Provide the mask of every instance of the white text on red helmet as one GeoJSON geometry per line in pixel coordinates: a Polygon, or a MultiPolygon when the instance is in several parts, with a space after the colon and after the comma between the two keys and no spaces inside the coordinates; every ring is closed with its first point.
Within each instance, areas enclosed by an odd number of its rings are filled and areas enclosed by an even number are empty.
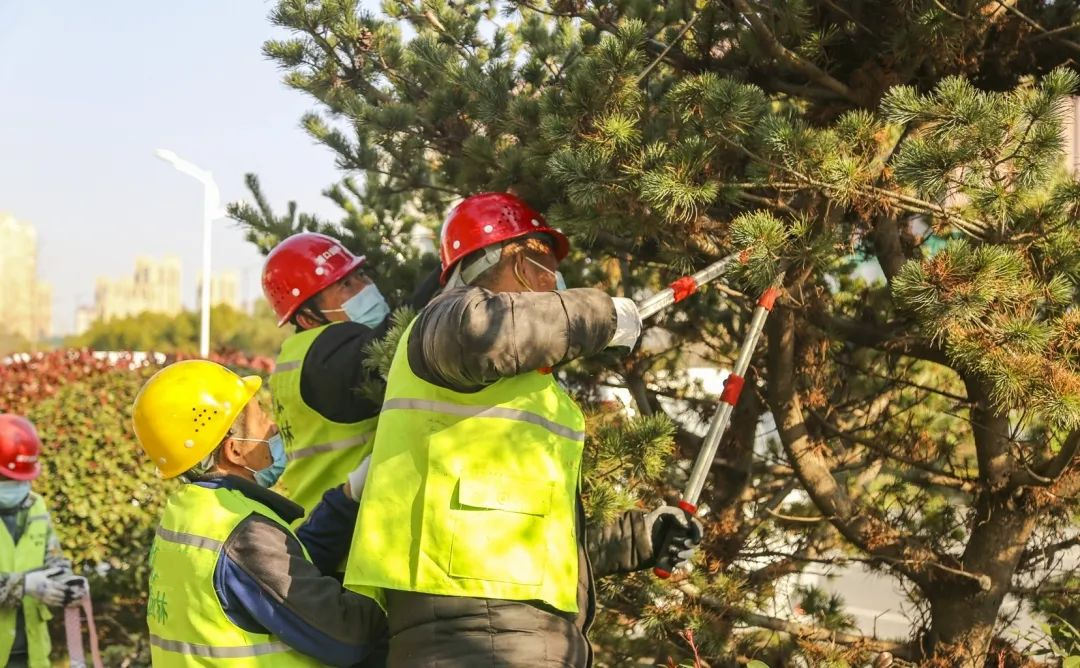
{"type": "Polygon", "coordinates": [[[323,264],[332,257],[341,253],[343,249],[339,246],[332,246],[315,258],[315,264],[323,264]]]}

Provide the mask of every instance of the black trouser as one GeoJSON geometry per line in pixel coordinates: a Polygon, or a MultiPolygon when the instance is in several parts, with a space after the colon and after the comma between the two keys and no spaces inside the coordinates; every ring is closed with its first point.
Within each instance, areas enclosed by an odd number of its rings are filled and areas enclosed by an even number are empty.
{"type": "Polygon", "coordinates": [[[14,654],[14,653],[10,655],[6,664],[6,668],[28,668],[29,662],[28,654],[24,653],[14,654]]]}

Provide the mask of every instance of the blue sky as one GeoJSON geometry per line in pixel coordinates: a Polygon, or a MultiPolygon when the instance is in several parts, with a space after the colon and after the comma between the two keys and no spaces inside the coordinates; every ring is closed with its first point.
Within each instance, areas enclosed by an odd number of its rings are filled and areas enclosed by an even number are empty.
{"type": "MultiPolygon", "coordinates": [[[[131,274],[136,254],[178,255],[184,263],[184,302],[192,305],[201,252],[201,185],[153,156],[154,148],[164,147],[213,172],[226,202],[245,197],[243,174],[257,172],[272,203],[279,208],[292,198],[305,210],[336,217],[333,205],[320,196],[321,189],[340,178],[329,151],[315,145],[297,125],[301,114],[316,107],[313,101],[281,84],[280,71],[260,54],[262,41],[281,34],[265,19],[274,3],[262,0],[186,0],[182,2],[38,2],[34,0],[0,0],[0,209],[36,226],[39,238],[39,275],[54,286],[54,326],[62,334],[72,326],[75,306],[92,302],[95,276],[131,274]]],[[[243,279],[242,296],[257,295],[261,258],[229,220],[221,220],[214,229],[214,270],[236,270],[243,279]]]]}

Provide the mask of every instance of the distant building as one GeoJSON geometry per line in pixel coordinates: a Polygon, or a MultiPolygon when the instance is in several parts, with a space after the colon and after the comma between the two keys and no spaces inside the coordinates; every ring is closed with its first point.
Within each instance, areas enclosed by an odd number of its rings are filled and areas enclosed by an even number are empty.
{"type": "Polygon", "coordinates": [[[82,334],[88,330],[97,318],[96,315],[96,309],[92,306],[78,306],[76,309],[74,327],[74,333],[78,335],[82,334]]]}
{"type": "Polygon", "coordinates": [[[1063,121],[1064,146],[1067,168],[1075,175],[1080,173],[1080,121],[1080,97],[1071,97],[1063,121]]]}
{"type": "Polygon", "coordinates": [[[139,256],[136,260],[133,276],[121,278],[98,277],[95,283],[95,297],[93,307],[79,306],[76,312],[76,333],[83,333],[94,322],[127,317],[146,312],[151,312],[175,315],[181,312],[181,261],[175,257],[157,259],[139,256]]]}
{"type": "Polygon", "coordinates": [[[0,283],[3,287],[0,291],[0,329],[32,341],[52,337],[52,291],[50,286],[37,280],[37,237],[35,229],[31,225],[19,221],[9,214],[0,213],[0,283]]]}
{"type": "MultiPolygon", "coordinates": [[[[212,307],[224,305],[237,310],[242,309],[239,294],[239,277],[234,271],[211,275],[211,282],[210,299],[212,307]]],[[[201,276],[198,282],[196,304],[201,306],[202,294],[202,281],[201,276]]]]}

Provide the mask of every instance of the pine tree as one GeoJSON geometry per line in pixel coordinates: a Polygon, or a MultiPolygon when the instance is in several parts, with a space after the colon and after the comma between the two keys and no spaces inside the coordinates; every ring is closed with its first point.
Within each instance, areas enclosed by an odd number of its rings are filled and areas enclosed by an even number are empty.
{"type": "Polygon", "coordinates": [[[999,634],[998,613],[1006,595],[1037,601],[1080,511],[1080,435],[1079,184],[1063,169],[1061,135],[1064,101],[1078,89],[1076,74],[1056,67],[1077,54],[1075,2],[1030,0],[782,1],[645,0],[387,0],[380,16],[359,11],[357,0],[280,0],[270,18],[293,33],[263,50],[284,68],[286,83],[318,101],[321,110],[302,119],[307,133],[328,147],[347,179],[327,192],[346,211],[340,226],[268,210],[252,178],[256,205],[232,208],[262,248],[296,229],[329,230],[374,257],[400,299],[427,267],[407,240],[412,225],[434,227],[456,198],[481,190],[513,190],[574,236],[577,248],[566,269],[571,284],[599,286],[616,295],[640,297],[689,269],[734,251],[742,258],[724,290],[711,290],[653,321],[649,343],[624,360],[610,355],[574,363],[560,373],[589,409],[587,504],[595,518],[676,495],[700,440],[685,414],[707,419],[714,404],[683,372],[693,358],[730,367],[757,293],[782,273],[784,297],[773,315],[703,498],[707,531],[700,568],[679,582],[659,582],[646,575],[601,583],[605,613],[593,637],[602,663],[619,666],[633,659],[688,660],[696,650],[712,665],[737,665],[740,657],[761,657],[772,664],[853,665],[886,651],[899,660],[933,666],[1007,665],[1021,651],[999,634]],[[897,577],[926,622],[908,642],[867,638],[852,630],[841,602],[813,589],[800,594],[802,618],[763,614],[782,577],[819,563],[860,564],[897,577]],[[625,387],[635,403],[631,419],[599,400],[607,385],[625,387]],[[758,435],[762,423],[776,425],[765,446],[758,435]],[[880,268],[882,279],[865,278],[868,265],[880,268]]]}

